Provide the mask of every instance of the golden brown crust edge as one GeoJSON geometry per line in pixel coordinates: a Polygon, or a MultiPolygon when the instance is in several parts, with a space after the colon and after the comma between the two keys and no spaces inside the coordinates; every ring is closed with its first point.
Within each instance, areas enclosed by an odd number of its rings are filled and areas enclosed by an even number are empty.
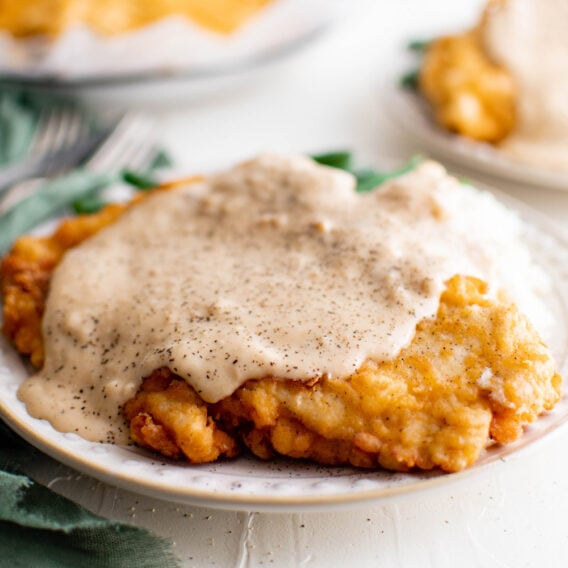
{"type": "Polygon", "coordinates": [[[268,0],[241,1],[211,0],[190,1],[186,0],[153,0],[149,3],[132,0],[0,0],[0,28],[19,38],[36,37],[46,37],[54,39],[74,26],[81,25],[89,27],[92,31],[103,36],[113,36],[138,30],[171,16],[186,17],[204,28],[218,33],[229,34],[235,31],[270,1],[268,0]]]}

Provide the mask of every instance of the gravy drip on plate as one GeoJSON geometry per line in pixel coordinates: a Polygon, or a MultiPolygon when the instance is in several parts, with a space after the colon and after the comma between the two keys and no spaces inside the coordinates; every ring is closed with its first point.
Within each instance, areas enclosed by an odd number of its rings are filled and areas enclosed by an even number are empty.
{"type": "Polygon", "coordinates": [[[485,197],[448,176],[441,166],[430,162],[372,192],[358,195],[351,174],[318,165],[304,157],[263,156],[229,171],[183,187],[157,192],[129,210],[117,221],[66,254],[53,276],[44,318],[45,367],[23,384],[19,394],[33,416],[48,419],[57,430],[75,432],[88,439],[123,443],[127,437],[120,406],[138,390],[142,378],[163,365],[188,381],[205,400],[212,403],[233,393],[247,379],[270,376],[308,381],[323,375],[348,376],[366,360],[392,358],[412,339],[417,322],[435,315],[444,282],[455,273],[477,275],[493,282],[500,270],[494,251],[508,239],[498,232],[511,233],[507,224],[513,222],[491,196],[485,197]]]}
{"type": "Polygon", "coordinates": [[[522,160],[543,167],[551,167],[568,171],[568,75],[567,71],[568,53],[568,3],[564,0],[509,0],[495,6],[489,13],[484,28],[484,40],[489,54],[499,63],[510,71],[518,86],[518,124],[513,132],[501,146],[504,150],[522,160]]]}

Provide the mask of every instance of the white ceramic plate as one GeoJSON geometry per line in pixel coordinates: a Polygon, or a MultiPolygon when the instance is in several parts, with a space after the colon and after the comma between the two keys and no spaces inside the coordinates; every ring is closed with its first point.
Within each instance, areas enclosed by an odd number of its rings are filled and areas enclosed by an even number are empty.
{"type": "Polygon", "coordinates": [[[426,103],[418,94],[399,86],[394,78],[385,90],[384,106],[398,126],[417,141],[427,153],[442,160],[449,161],[466,168],[509,180],[539,187],[568,191],[568,171],[540,168],[516,160],[492,145],[471,140],[444,130],[436,124],[426,103]]]}
{"type": "MultiPolygon", "coordinates": [[[[265,511],[294,511],[334,509],[368,503],[448,483],[479,471],[511,454],[529,446],[568,419],[568,400],[565,396],[553,411],[530,427],[521,440],[511,445],[490,447],[474,466],[458,474],[445,474],[438,472],[402,474],[382,471],[372,472],[345,468],[312,466],[285,460],[268,463],[245,457],[232,461],[197,466],[168,461],[137,448],[87,442],[76,435],[57,432],[47,422],[30,417],[16,395],[18,387],[28,374],[26,364],[5,340],[0,340],[0,415],[10,426],[37,448],[54,458],[79,471],[116,486],[150,496],[182,503],[229,509],[265,511]]],[[[565,284],[568,279],[568,236],[554,229],[545,217],[507,197],[500,197],[527,219],[527,242],[535,257],[552,278],[554,291],[547,300],[557,318],[551,345],[561,373],[566,376],[568,369],[568,289],[565,284]]]]}
{"type": "Polygon", "coordinates": [[[0,76],[4,82],[9,81],[34,87],[69,88],[107,88],[115,86],[143,85],[157,82],[201,84],[219,82],[263,68],[301,50],[324,32],[347,9],[344,0],[273,0],[232,34],[225,36],[210,32],[179,16],[170,16],[138,30],[109,37],[100,36],[82,25],[68,30],[55,40],[47,42],[37,38],[17,40],[0,29],[0,76]]]}

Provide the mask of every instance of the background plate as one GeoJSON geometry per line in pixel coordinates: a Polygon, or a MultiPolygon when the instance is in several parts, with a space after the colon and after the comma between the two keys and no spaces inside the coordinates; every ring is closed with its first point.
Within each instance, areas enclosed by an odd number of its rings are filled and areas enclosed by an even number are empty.
{"type": "Polygon", "coordinates": [[[394,122],[411,137],[418,141],[429,154],[440,159],[474,170],[509,180],[546,188],[568,191],[568,171],[540,168],[515,160],[491,145],[471,140],[445,131],[436,124],[426,103],[418,94],[398,86],[398,79],[393,79],[390,87],[385,89],[384,104],[394,122]]]}
{"type": "Polygon", "coordinates": [[[330,27],[346,9],[344,0],[273,0],[236,31],[226,36],[209,32],[182,17],[168,17],[134,31],[109,37],[99,36],[87,28],[79,26],[69,30],[52,42],[44,42],[36,38],[29,40],[15,39],[0,30],[0,77],[3,83],[15,83],[29,86],[74,89],[136,85],[158,82],[179,82],[200,84],[244,74],[268,66],[303,49],[330,27]]]}

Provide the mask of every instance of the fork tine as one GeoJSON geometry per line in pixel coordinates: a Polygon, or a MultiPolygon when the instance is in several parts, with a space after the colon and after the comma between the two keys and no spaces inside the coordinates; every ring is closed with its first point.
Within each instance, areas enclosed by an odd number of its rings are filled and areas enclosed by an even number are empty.
{"type": "Polygon", "coordinates": [[[62,145],[62,140],[65,138],[69,119],[69,115],[64,109],[60,109],[59,114],[59,121],[50,133],[49,145],[48,150],[52,150],[62,145]]]}
{"type": "Polygon", "coordinates": [[[91,170],[97,170],[101,171],[112,167],[116,155],[124,143],[125,136],[128,131],[131,119],[130,115],[124,115],[120,120],[113,132],[105,142],[87,162],[86,167],[91,170]]]}
{"type": "Polygon", "coordinates": [[[88,162],[86,166],[88,169],[100,171],[108,171],[124,165],[126,161],[131,159],[137,152],[144,140],[149,140],[152,128],[152,122],[145,118],[135,114],[130,114],[124,116],[120,123],[104,145],[88,162]]]}
{"type": "Polygon", "coordinates": [[[50,110],[46,111],[40,116],[34,137],[30,146],[30,153],[33,155],[37,155],[45,153],[49,147],[52,135],[59,127],[59,123],[61,119],[61,108],[51,108],[50,110]]]}
{"type": "Polygon", "coordinates": [[[73,109],[68,109],[62,113],[62,118],[60,124],[53,141],[53,145],[57,147],[65,147],[73,143],[76,139],[76,135],[78,131],[78,113],[73,109]]]}
{"type": "Polygon", "coordinates": [[[58,130],[54,134],[53,142],[52,143],[55,148],[65,148],[71,146],[77,141],[81,130],[80,125],[85,120],[81,111],[74,107],[68,107],[62,110],[62,115],[58,130]]]}
{"type": "Polygon", "coordinates": [[[140,169],[149,164],[152,156],[156,153],[154,140],[147,138],[140,138],[130,144],[123,152],[121,162],[122,167],[135,170],[140,169]]]}
{"type": "MultiPolygon", "coordinates": [[[[54,133],[51,143],[51,150],[69,148],[78,141],[81,137],[87,135],[81,133],[82,129],[82,124],[85,122],[79,112],[75,109],[70,109],[62,113],[62,117],[57,129],[54,133]]],[[[55,163],[46,170],[46,176],[54,175],[57,171],[57,164],[55,163]]]]}
{"type": "Polygon", "coordinates": [[[125,168],[133,170],[141,170],[148,169],[151,164],[158,153],[159,150],[156,144],[152,142],[148,142],[138,149],[136,155],[131,157],[124,165],[125,168]]]}
{"type": "Polygon", "coordinates": [[[76,142],[81,136],[85,135],[86,122],[80,110],[74,107],[68,106],[62,107],[52,108],[44,117],[40,118],[34,139],[30,147],[30,151],[35,155],[38,155],[64,148],[69,147],[76,142]]]}

